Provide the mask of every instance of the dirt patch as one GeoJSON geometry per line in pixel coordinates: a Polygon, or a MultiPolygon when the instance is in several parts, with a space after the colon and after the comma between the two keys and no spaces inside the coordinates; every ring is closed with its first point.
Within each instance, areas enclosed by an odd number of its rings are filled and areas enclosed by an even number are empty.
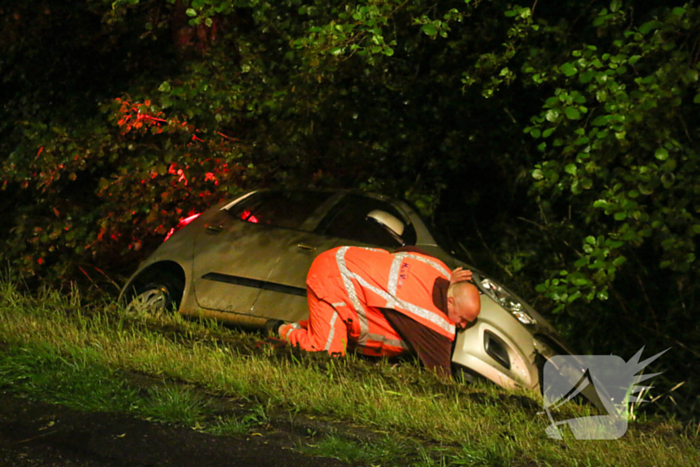
{"type": "Polygon", "coordinates": [[[122,414],[81,412],[61,406],[31,401],[0,391],[0,465],[21,467],[30,466],[60,467],[75,466],[87,467],[98,466],[245,466],[308,466],[313,467],[350,465],[335,459],[310,457],[291,450],[300,442],[298,434],[278,429],[264,430],[258,435],[239,438],[207,435],[188,428],[155,423],[122,414]]]}

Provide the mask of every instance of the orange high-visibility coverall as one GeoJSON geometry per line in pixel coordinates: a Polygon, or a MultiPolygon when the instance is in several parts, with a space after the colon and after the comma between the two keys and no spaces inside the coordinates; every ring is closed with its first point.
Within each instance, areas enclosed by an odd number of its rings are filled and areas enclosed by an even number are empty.
{"type": "Polygon", "coordinates": [[[314,261],[307,276],[309,320],[283,325],[279,328],[279,334],[283,339],[308,351],[327,351],[331,354],[345,355],[346,349],[355,349],[367,355],[384,356],[394,356],[407,352],[409,348],[384,317],[380,308],[394,309],[453,341],[455,334],[455,325],[434,304],[432,298],[433,285],[438,276],[449,280],[451,275],[449,268],[438,259],[414,252],[390,253],[385,250],[355,247],[340,247],[322,253],[314,261]]]}

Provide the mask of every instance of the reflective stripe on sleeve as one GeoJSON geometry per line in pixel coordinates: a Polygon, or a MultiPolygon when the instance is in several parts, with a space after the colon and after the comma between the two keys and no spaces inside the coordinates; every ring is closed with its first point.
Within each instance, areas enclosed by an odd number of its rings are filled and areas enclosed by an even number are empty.
{"type": "Polygon", "coordinates": [[[455,332],[455,325],[441,317],[435,313],[417,306],[413,304],[400,299],[397,297],[389,295],[386,291],[380,289],[370,284],[360,276],[357,274],[350,273],[361,285],[387,300],[387,304],[394,303],[398,306],[426,320],[431,322],[449,333],[454,334],[455,332]]]}

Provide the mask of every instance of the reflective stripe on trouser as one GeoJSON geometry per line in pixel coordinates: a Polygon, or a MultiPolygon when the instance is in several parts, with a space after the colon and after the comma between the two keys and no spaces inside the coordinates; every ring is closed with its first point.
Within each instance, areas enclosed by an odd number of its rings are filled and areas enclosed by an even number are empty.
{"type": "Polygon", "coordinates": [[[308,328],[299,327],[293,328],[294,323],[290,325],[283,325],[280,329],[280,336],[293,345],[297,345],[304,350],[311,351],[326,351],[332,354],[345,355],[348,342],[348,333],[346,324],[334,307],[346,306],[344,302],[340,302],[332,304],[317,297],[311,288],[307,288],[309,312],[308,328]]]}
{"type": "Polygon", "coordinates": [[[396,339],[387,337],[383,335],[377,334],[369,333],[366,346],[358,346],[357,351],[363,354],[373,356],[396,356],[405,354],[410,351],[409,345],[404,341],[399,339],[397,334],[396,339]]]}
{"type": "Polygon", "coordinates": [[[281,338],[286,339],[287,339],[288,334],[293,330],[297,329],[301,329],[303,327],[298,323],[290,323],[288,324],[284,324],[279,327],[278,332],[281,338]]]}
{"type": "Polygon", "coordinates": [[[342,317],[350,314],[347,303],[343,301],[330,303],[317,297],[310,287],[308,291],[309,317],[308,322],[286,324],[280,327],[279,335],[293,345],[298,345],[303,349],[309,351],[326,351],[333,355],[344,355],[348,347],[353,348],[364,354],[374,356],[396,356],[406,353],[410,348],[408,344],[401,340],[379,310],[369,309],[369,320],[372,324],[372,329],[382,329],[385,334],[368,333],[365,343],[361,345],[355,342],[348,342],[350,333],[347,324],[342,317]]]}

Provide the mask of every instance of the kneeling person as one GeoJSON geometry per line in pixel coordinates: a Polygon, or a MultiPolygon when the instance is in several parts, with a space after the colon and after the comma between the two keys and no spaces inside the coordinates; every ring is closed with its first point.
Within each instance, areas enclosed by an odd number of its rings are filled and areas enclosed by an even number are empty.
{"type": "Polygon", "coordinates": [[[425,366],[445,376],[451,375],[451,352],[457,326],[463,328],[470,322],[475,320],[480,310],[480,296],[475,286],[467,281],[471,279],[471,272],[458,268],[452,273],[440,260],[418,252],[408,251],[391,254],[385,250],[355,247],[341,247],[321,253],[314,261],[306,278],[309,310],[309,320],[279,326],[277,332],[281,338],[308,351],[326,351],[333,355],[344,355],[347,350],[355,350],[367,355],[378,356],[396,356],[415,351],[425,366]]]}

